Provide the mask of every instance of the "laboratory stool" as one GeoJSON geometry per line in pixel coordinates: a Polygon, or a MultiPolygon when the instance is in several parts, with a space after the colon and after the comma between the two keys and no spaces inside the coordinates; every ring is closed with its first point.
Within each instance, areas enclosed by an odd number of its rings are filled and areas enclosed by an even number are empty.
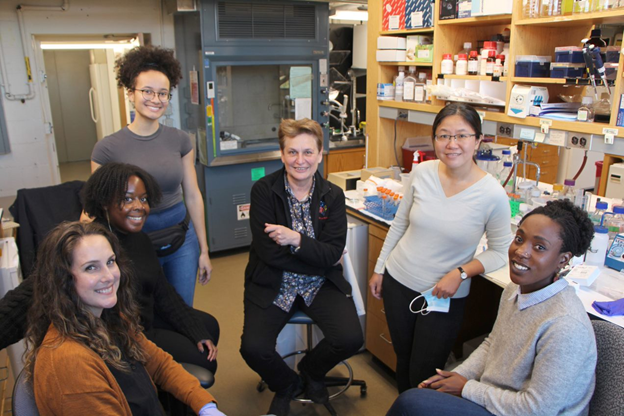
{"type": "MultiPolygon", "coordinates": [[[[345,393],[350,386],[360,386],[360,394],[363,398],[367,393],[367,386],[365,380],[357,380],[353,378],[353,372],[352,368],[348,362],[344,359],[340,364],[344,365],[348,372],[348,377],[339,377],[325,376],[325,385],[328,387],[342,387],[339,391],[330,395],[328,400],[332,400],[345,393]]],[[[313,349],[313,326],[315,323],[311,318],[301,311],[296,311],[287,323],[291,324],[306,325],[306,349],[293,351],[281,357],[285,359],[296,355],[305,354],[313,349]]],[[[262,379],[257,386],[257,389],[260,393],[266,389],[266,384],[262,379]]],[[[305,398],[295,398],[294,401],[306,403],[313,403],[312,400],[305,398]]],[[[325,406],[332,415],[336,414],[331,405],[328,402],[325,406]]]]}

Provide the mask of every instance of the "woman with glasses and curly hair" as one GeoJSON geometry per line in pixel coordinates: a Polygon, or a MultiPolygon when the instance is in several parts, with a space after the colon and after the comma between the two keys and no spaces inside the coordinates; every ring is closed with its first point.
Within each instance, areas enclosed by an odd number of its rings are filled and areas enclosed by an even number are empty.
{"type": "Polygon", "coordinates": [[[392,342],[397,358],[396,372],[399,392],[415,387],[438,368],[444,368],[460,328],[472,277],[500,268],[506,261],[506,251],[511,240],[510,209],[506,193],[494,177],[479,168],[473,158],[483,136],[480,117],[473,108],[465,104],[449,104],[438,113],[432,126],[434,148],[438,159],[421,163],[413,169],[400,207],[388,233],[369,284],[373,296],[383,300],[392,342]],[[489,248],[475,257],[475,251],[485,231],[489,248]]]}
{"type": "Polygon", "coordinates": [[[158,401],[155,383],[190,406],[201,416],[223,415],[216,407],[213,397],[169,355],[145,338],[140,325],[138,308],[133,299],[132,276],[116,237],[99,223],[61,223],[49,233],[39,248],[36,269],[29,278],[34,280],[34,300],[29,311],[29,325],[26,338],[28,348],[25,358],[25,369],[27,377],[32,380],[38,409],[41,415],[73,415],[86,414],[109,415],[165,415],[158,401]]]}
{"type": "Polygon", "coordinates": [[[130,125],[96,143],[91,158],[92,172],[107,162],[119,162],[137,165],[155,177],[163,192],[163,200],[153,210],[144,228],[148,234],[167,229],[172,231],[154,242],[167,278],[189,306],[192,306],[198,269],[200,282],[205,285],[210,279],[212,268],[208,252],[203,200],[198,186],[194,165],[195,157],[192,144],[188,134],[178,129],[159,124],[159,120],[168,108],[172,89],[176,87],[182,76],[180,64],[175,58],[172,50],[149,46],[141,46],[131,50],[116,62],[118,86],[127,89],[127,95],[135,110],[135,117],[130,125]],[[174,240],[175,231],[180,232],[179,227],[186,231],[184,239],[174,240]]]}

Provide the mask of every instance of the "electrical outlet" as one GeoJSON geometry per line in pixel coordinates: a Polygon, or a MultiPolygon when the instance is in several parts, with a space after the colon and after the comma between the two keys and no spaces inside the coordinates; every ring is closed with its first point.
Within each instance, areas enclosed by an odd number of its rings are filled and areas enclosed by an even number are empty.
{"type": "Polygon", "coordinates": [[[582,149],[589,150],[591,146],[591,135],[586,135],[578,133],[571,133],[568,142],[568,147],[577,148],[582,149]]]}
{"type": "Polygon", "coordinates": [[[501,122],[497,123],[497,128],[496,135],[502,137],[514,138],[513,137],[513,124],[509,123],[499,123],[501,122]]]}
{"type": "Polygon", "coordinates": [[[398,119],[405,119],[405,121],[408,117],[408,111],[406,110],[399,110],[398,113],[398,119]]]}

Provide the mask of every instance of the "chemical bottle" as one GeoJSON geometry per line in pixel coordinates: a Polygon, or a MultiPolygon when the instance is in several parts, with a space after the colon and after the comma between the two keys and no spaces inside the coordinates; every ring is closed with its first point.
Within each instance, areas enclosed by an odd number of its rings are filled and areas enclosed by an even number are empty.
{"type": "Polygon", "coordinates": [[[467,55],[462,53],[460,53],[457,60],[456,69],[455,71],[456,75],[467,75],[467,63],[468,65],[467,59],[467,55]]]}
{"type": "Polygon", "coordinates": [[[563,195],[563,199],[568,199],[572,202],[574,203],[575,196],[576,192],[575,185],[575,180],[573,179],[565,179],[564,182],[563,195]]]}
{"type": "Polygon", "coordinates": [[[577,117],[577,121],[586,122],[594,122],[594,116],[593,101],[592,97],[588,96],[584,96],[582,99],[582,106],[578,108],[577,117]]]}
{"type": "MultiPolygon", "coordinates": [[[[504,185],[507,178],[512,169],[513,163],[509,161],[505,161],[504,163],[503,161],[503,167],[500,172],[499,176],[501,185],[504,185]]],[[[513,185],[513,179],[509,179],[511,180],[507,183],[507,186],[511,188],[510,185],[513,185]]]]}
{"type": "Polygon", "coordinates": [[[553,200],[562,199],[563,199],[563,184],[558,183],[554,183],[556,184],[553,184],[553,189],[552,196],[553,200]]]}
{"type": "Polygon", "coordinates": [[[624,206],[613,206],[613,215],[605,216],[605,225],[608,229],[609,239],[613,240],[618,233],[624,233],[624,206]]]}
{"type": "Polygon", "coordinates": [[[504,55],[497,55],[495,62],[493,74],[494,77],[501,77],[503,73],[503,65],[504,55]]]}
{"type": "Polygon", "coordinates": [[[463,49],[458,53],[460,54],[464,54],[469,55],[469,54],[471,51],[472,47],[472,43],[470,42],[464,42],[463,47],[463,49]]]}
{"type": "Polygon", "coordinates": [[[591,11],[591,7],[592,1],[590,0],[574,0],[573,5],[572,13],[575,14],[579,14],[588,13],[591,11]]]}
{"type": "Polygon", "coordinates": [[[412,170],[412,171],[416,168],[420,161],[420,155],[418,151],[414,151],[413,155],[412,170]]]}
{"type": "Polygon", "coordinates": [[[523,0],[523,18],[527,19],[530,18],[534,18],[539,17],[539,1],[541,0],[523,0]]]}
{"type": "Polygon", "coordinates": [[[426,77],[426,73],[419,73],[417,81],[414,87],[414,102],[421,103],[426,102],[426,84],[427,80],[426,77]]]}
{"type": "Polygon", "coordinates": [[[611,106],[610,97],[608,93],[602,93],[601,98],[598,102],[593,105],[594,115],[594,121],[602,123],[609,123],[611,114],[611,106]]]}
{"type": "Polygon", "coordinates": [[[600,266],[604,265],[607,250],[609,243],[609,239],[608,232],[607,228],[599,226],[594,226],[594,230],[595,232],[589,249],[586,254],[585,260],[585,264],[589,265],[600,266]]]}
{"type": "Polygon", "coordinates": [[[404,84],[405,75],[404,73],[405,69],[403,66],[399,66],[398,70],[398,74],[394,81],[395,89],[395,101],[401,101],[403,100],[403,96],[404,84]]]}
{"type": "Polygon", "coordinates": [[[441,73],[447,75],[449,75],[453,74],[453,64],[452,55],[450,54],[443,54],[443,59],[441,63],[441,73]]]}
{"type": "Polygon", "coordinates": [[[486,70],[487,58],[489,57],[490,51],[494,51],[494,58],[496,54],[497,42],[493,41],[485,41],[484,46],[480,53],[481,58],[479,70],[479,75],[486,75],[486,70]]]}
{"type": "Polygon", "coordinates": [[[540,16],[543,17],[556,16],[561,14],[561,0],[541,0],[540,12],[540,16]]]}
{"type": "Polygon", "coordinates": [[[478,62],[478,52],[476,51],[470,51],[469,57],[467,65],[467,69],[468,75],[478,75],[478,68],[479,70],[478,62]]]}
{"type": "Polygon", "coordinates": [[[493,76],[491,75],[493,75],[496,58],[496,51],[490,50],[488,53],[488,55],[486,63],[485,75],[493,76]]]}
{"type": "Polygon", "coordinates": [[[414,89],[416,82],[415,66],[409,66],[409,71],[407,76],[405,77],[403,87],[403,101],[408,102],[414,102],[414,89]]]}
{"type": "Polygon", "coordinates": [[[598,201],[596,204],[594,212],[590,213],[590,218],[594,224],[600,226],[602,221],[603,213],[607,212],[608,206],[607,202],[602,201],[598,201]]]}

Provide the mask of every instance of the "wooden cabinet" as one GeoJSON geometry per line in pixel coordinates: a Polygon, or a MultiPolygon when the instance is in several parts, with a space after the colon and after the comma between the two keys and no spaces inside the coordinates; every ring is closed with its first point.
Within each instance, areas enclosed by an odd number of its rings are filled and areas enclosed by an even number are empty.
{"type": "Polygon", "coordinates": [[[326,157],[325,177],[330,173],[362,169],[364,165],[365,149],[364,147],[355,147],[357,148],[337,149],[332,149],[326,157]]]}
{"type": "MultiPolygon", "coordinates": [[[[394,371],[396,367],[396,356],[394,352],[390,335],[385,315],[383,301],[377,299],[372,296],[369,289],[367,297],[366,345],[366,348],[376,357],[394,371]]],[[[369,251],[368,255],[369,265],[368,269],[369,277],[373,273],[376,262],[384,242],[388,229],[369,222],[369,251]]]]}
{"type": "MultiPolygon", "coordinates": [[[[524,143],[527,148],[527,160],[536,163],[540,166],[540,182],[543,182],[552,184],[556,182],[559,162],[559,147],[537,143],[524,143]]],[[[513,146],[517,144],[519,140],[500,137],[497,137],[497,143],[513,146]]],[[[527,165],[527,179],[535,179],[536,171],[535,167],[527,165]]],[[[519,165],[518,175],[520,176],[524,165],[519,165]]],[[[524,150],[521,155],[524,157],[524,150]]]]}
{"type": "MultiPolygon", "coordinates": [[[[522,55],[545,55],[554,56],[554,47],[576,45],[598,24],[621,23],[624,19],[624,8],[567,16],[560,16],[549,18],[524,19],[522,15],[522,1],[513,1],[513,12],[507,15],[485,16],[446,20],[437,20],[442,1],[435,0],[436,25],[432,28],[394,31],[382,31],[382,11],[383,0],[369,0],[367,83],[367,130],[369,135],[368,166],[388,166],[396,163],[393,146],[395,130],[397,133],[396,147],[400,147],[406,137],[431,134],[431,124],[435,113],[439,112],[445,103],[434,98],[431,104],[388,101],[378,101],[375,94],[377,83],[391,83],[399,65],[410,65],[403,62],[376,62],[377,37],[381,35],[404,36],[415,34],[433,35],[434,51],[433,64],[416,64],[418,72],[431,73],[431,79],[437,82],[443,53],[457,53],[466,41],[471,41],[475,50],[480,40],[486,40],[506,28],[510,29],[510,53],[506,58],[509,63],[508,76],[500,78],[499,82],[487,76],[444,76],[456,84],[481,85],[485,83],[503,93],[505,104],[498,112],[486,107],[483,112],[484,125],[489,124],[490,131],[495,131],[498,123],[512,124],[536,132],[540,127],[540,117],[529,117],[522,119],[508,116],[509,98],[514,85],[533,85],[547,87],[552,101],[556,101],[559,94],[571,94],[569,85],[564,78],[528,78],[515,76],[515,57],[522,55]],[[408,121],[401,120],[394,122],[393,116],[398,110],[408,110],[408,121]]],[[[624,92],[624,58],[621,57],[612,91],[613,95],[610,123],[587,123],[571,121],[553,120],[550,129],[567,132],[568,136],[574,133],[581,133],[585,137],[592,135],[595,143],[603,141],[603,128],[608,127],[616,130],[616,148],[623,149],[624,127],[615,126],[620,97],[624,92]]],[[[542,167],[542,181],[555,182],[559,159],[548,153],[548,148],[540,144],[532,154],[532,159],[542,167]]],[[[580,85],[573,94],[583,94],[585,86],[580,85]]],[[[516,128],[516,135],[521,130],[516,128]]],[[[546,135],[546,143],[550,137],[546,135]]]]}

